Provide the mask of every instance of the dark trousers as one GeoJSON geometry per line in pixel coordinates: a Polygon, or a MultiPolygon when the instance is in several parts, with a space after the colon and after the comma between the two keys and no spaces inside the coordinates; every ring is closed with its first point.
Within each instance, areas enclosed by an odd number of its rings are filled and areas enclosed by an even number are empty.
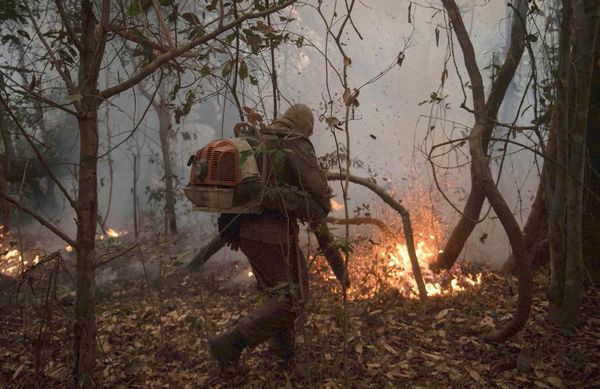
{"type": "Polygon", "coordinates": [[[239,247],[249,260],[253,272],[258,282],[258,288],[267,294],[261,306],[240,321],[236,327],[247,345],[253,347],[272,338],[276,340],[291,339],[293,348],[294,328],[294,323],[300,312],[302,306],[308,297],[308,285],[306,263],[305,259],[298,246],[298,233],[292,233],[284,244],[274,244],[242,238],[239,242],[239,247]]]}

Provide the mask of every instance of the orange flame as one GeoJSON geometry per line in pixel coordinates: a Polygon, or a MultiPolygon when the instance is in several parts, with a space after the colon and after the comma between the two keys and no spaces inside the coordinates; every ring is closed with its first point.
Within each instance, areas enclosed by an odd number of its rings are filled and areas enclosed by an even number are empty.
{"type": "MultiPolygon", "coordinates": [[[[371,239],[355,245],[349,261],[349,272],[353,285],[348,292],[350,298],[368,298],[387,290],[395,290],[409,298],[418,298],[418,290],[403,233],[402,223],[397,213],[388,210],[383,212],[382,218],[394,233],[390,236],[377,231],[371,239]]],[[[427,203],[427,196],[422,196],[418,191],[414,191],[417,195],[403,199],[403,203],[409,211],[413,227],[413,235],[415,242],[415,249],[428,296],[439,296],[462,292],[477,286],[482,283],[482,273],[470,274],[458,265],[451,271],[438,274],[429,269],[442,251],[440,247],[444,240],[445,230],[434,211],[432,204],[427,203]]],[[[330,274],[325,278],[330,279],[330,274]]]]}
{"type": "Polygon", "coordinates": [[[339,203],[334,199],[332,198],[330,201],[332,209],[332,210],[337,211],[344,209],[344,205],[339,203]]]}
{"type": "Polygon", "coordinates": [[[111,228],[107,228],[106,232],[108,236],[108,237],[112,238],[116,238],[120,236],[121,236],[121,234],[115,230],[111,228]]]}

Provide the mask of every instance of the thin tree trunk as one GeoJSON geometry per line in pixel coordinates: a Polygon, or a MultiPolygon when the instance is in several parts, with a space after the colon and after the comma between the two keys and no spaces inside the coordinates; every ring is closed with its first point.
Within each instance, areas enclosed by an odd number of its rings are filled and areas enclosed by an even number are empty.
{"type": "Polygon", "coordinates": [[[599,8],[596,1],[581,1],[576,4],[573,15],[575,28],[574,56],[576,60],[573,65],[576,76],[575,80],[575,91],[573,109],[573,125],[569,126],[571,133],[569,147],[569,173],[567,177],[566,239],[565,244],[565,281],[562,302],[555,318],[559,327],[570,330],[578,324],[582,286],[583,270],[582,224],[583,208],[583,189],[585,166],[585,139],[588,120],[595,42],[598,32],[599,8]]]}
{"type": "Polygon", "coordinates": [[[590,107],[586,137],[587,151],[590,157],[586,172],[586,181],[587,189],[584,193],[584,213],[586,216],[583,221],[583,236],[584,270],[589,275],[589,279],[584,277],[584,281],[589,281],[596,285],[600,285],[600,245],[597,243],[600,242],[600,37],[597,37],[596,42],[595,66],[592,84],[592,94],[590,98],[590,107]]]}
{"type": "Polygon", "coordinates": [[[328,180],[347,180],[356,184],[366,187],[376,194],[387,204],[399,213],[401,217],[404,231],[405,239],[413,273],[418,289],[421,302],[426,301],[427,293],[421,270],[416,253],[409,211],[391,196],[373,182],[367,179],[350,175],[347,176],[339,173],[327,173],[328,180]]]}
{"type": "Polygon", "coordinates": [[[95,240],[98,212],[97,183],[98,131],[98,119],[97,115],[98,101],[92,94],[81,103],[85,113],[85,118],[79,120],[79,125],[81,142],[79,174],[78,182],[79,190],[79,196],[77,200],[77,220],[78,224],[76,254],[76,289],[75,324],[74,330],[75,336],[75,365],[74,370],[76,385],[90,385],[95,364],[96,337],[95,306],[95,274],[94,270],[95,254],[95,240]]]}
{"type": "Polygon", "coordinates": [[[549,223],[550,259],[551,275],[549,291],[549,315],[553,322],[558,315],[559,308],[562,304],[564,289],[565,255],[565,236],[563,228],[565,220],[566,186],[566,171],[568,151],[568,133],[569,117],[571,73],[569,69],[571,61],[571,50],[572,12],[570,0],[563,0],[562,15],[559,42],[559,60],[556,86],[557,92],[551,127],[551,131],[556,134],[557,144],[555,158],[556,163],[553,168],[555,175],[552,195],[548,195],[549,223]]]}
{"type": "MultiPolygon", "coordinates": [[[[481,189],[490,203],[499,219],[505,231],[518,266],[519,279],[517,308],[511,322],[505,328],[485,338],[489,341],[502,342],[515,335],[525,324],[530,312],[532,295],[531,264],[525,253],[523,242],[523,235],[515,218],[495,184],[491,171],[486,153],[487,145],[485,137],[490,125],[490,112],[495,116],[518,63],[513,63],[508,67],[510,71],[503,71],[504,65],[498,74],[498,80],[503,80],[493,86],[489,98],[486,104],[483,82],[477,63],[474,49],[465,27],[457,5],[454,0],[442,0],[462,51],[466,68],[471,82],[471,86],[474,111],[475,124],[469,137],[469,149],[472,160],[471,167],[473,182],[471,187],[481,189]]],[[[527,3],[521,0],[517,6],[521,17],[525,14],[527,3]]],[[[516,59],[509,55],[505,64],[516,59]]],[[[522,46],[518,51],[521,55],[523,50],[522,46]]],[[[511,53],[513,48],[511,44],[511,53]]]]}
{"type": "Polygon", "coordinates": [[[159,104],[156,107],[159,120],[159,133],[163,163],[165,187],[165,216],[168,227],[168,232],[172,235],[177,235],[177,225],[175,208],[176,200],[174,190],[174,176],[172,167],[171,152],[171,143],[172,131],[171,112],[167,105],[166,97],[161,92],[159,104]]]}
{"type": "MultiPolygon", "coordinates": [[[[0,161],[0,190],[3,194],[8,195],[9,183],[8,177],[11,168],[12,152],[12,146],[10,140],[10,135],[7,126],[8,121],[6,120],[4,112],[0,112],[0,126],[1,136],[4,148],[4,153],[3,157],[0,161]]],[[[4,201],[0,201],[3,229],[2,227],[1,234],[10,231],[10,206],[4,201]]]]}
{"type": "MultiPolygon", "coordinates": [[[[524,23],[527,10],[527,1],[519,0],[513,11],[510,44],[504,61],[497,74],[491,89],[487,102],[483,101],[485,105],[485,114],[481,122],[484,126],[481,133],[483,150],[486,156],[490,138],[494,129],[494,123],[505,96],[520,62],[524,49],[524,41],[527,32],[524,23]]],[[[440,253],[432,269],[436,270],[449,269],[453,266],[463,248],[466,241],[479,221],[480,214],[486,197],[482,189],[474,184],[477,173],[471,164],[471,178],[472,186],[461,216],[457,224],[451,233],[444,248],[440,253]]]]}
{"type": "Polygon", "coordinates": [[[96,352],[95,289],[95,239],[98,215],[97,169],[99,140],[98,135],[98,111],[101,101],[98,89],[98,77],[106,41],[104,26],[110,12],[110,3],[103,0],[101,21],[98,25],[91,0],[84,0],[81,6],[81,29],[82,27],[78,86],[81,97],[78,119],[80,142],[80,150],[78,180],[78,197],[76,203],[77,224],[76,255],[76,293],[74,335],[74,359],[73,376],[75,386],[89,387],[93,385],[96,352]]]}
{"type": "Polygon", "coordinates": [[[172,164],[171,153],[172,126],[171,111],[168,105],[168,96],[162,79],[158,93],[158,102],[152,99],[156,98],[145,90],[142,83],[139,87],[140,92],[151,102],[156,112],[159,122],[159,134],[163,166],[165,189],[165,204],[164,208],[165,220],[165,232],[173,235],[177,235],[176,202],[174,176],[172,164]]]}
{"type": "Polygon", "coordinates": [[[139,232],[138,222],[137,199],[137,193],[138,167],[137,154],[133,154],[133,185],[132,189],[133,199],[133,210],[134,232],[134,236],[137,241],[139,232]]]}

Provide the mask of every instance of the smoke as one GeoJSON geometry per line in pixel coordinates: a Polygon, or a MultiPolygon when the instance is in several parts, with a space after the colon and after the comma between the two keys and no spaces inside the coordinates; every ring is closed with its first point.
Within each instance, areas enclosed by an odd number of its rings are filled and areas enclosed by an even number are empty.
{"type": "MultiPolygon", "coordinates": [[[[361,168],[353,168],[353,173],[362,176],[375,175],[380,185],[394,191],[400,199],[411,190],[423,191],[422,196],[451,228],[459,215],[436,192],[426,154],[432,145],[462,135],[473,122],[472,115],[459,107],[463,99],[463,82],[467,79],[459,48],[454,41],[457,64],[462,80],[458,78],[448,48],[448,38],[443,14],[435,1],[428,8],[406,1],[378,0],[357,4],[351,21],[340,38],[342,46],[351,60],[348,77],[351,88],[362,88],[358,97],[360,106],[353,110],[350,126],[350,154],[361,162],[361,168]],[[401,53],[403,60],[377,80],[370,82],[398,59],[401,53]]],[[[134,233],[134,176],[137,183],[138,207],[141,225],[163,231],[163,201],[154,201],[153,193],[164,184],[156,113],[137,89],[132,89],[107,102],[100,112],[100,129],[101,155],[99,175],[100,213],[105,218],[108,226],[134,233]],[[139,171],[134,173],[134,157],[139,171]]],[[[278,50],[276,58],[279,88],[281,94],[280,111],[286,110],[288,103],[303,102],[311,106],[319,119],[312,139],[318,155],[334,152],[337,143],[323,120],[329,114],[331,92],[332,116],[343,117],[342,89],[335,72],[326,61],[340,69],[343,60],[314,7],[297,7],[290,16],[295,19],[288,26],[293,38],[278,50]]],[[[230,97],[222,94],[194,103],[189,114],[173,125],[172,158],[179,189],[177,206],[178,222],[184,231],[184,246],[194,250],[203,244],[197,237],[212,237],[216,232],[214,215],[194,212],[179,188],[187,183],[188,170],[186,163],[189,156],[212,139],[233,136],[232,127],[239,119],[238,111],[230,97]]],[[[463,16],[471,33],[479,66],[488,85],[492,70],[505,51],[507,36],[504,2],[491,2],[479,7],[474,1],[461,1],[463,16]]],[[[522,223],[526,219],[538,178],[531,153],[521,152],[508,158],[499,186],[522,223]]],[[[503,231],[491,212],[488,220],[477,226],[464,252],[464,258],[488,259],[498,265],[507,257],[508,247],[503,231]],[[486,233],[487,240],[478,239],[486,233]]],[[[469,188],[468,149],[464,146],[438,162],[453,169],[439,169],[442,188],[460,210],[469,188]]],[[[262,112],[266,120],[272,120],[272,101],[268,74],[258,72],[255,65],[250,71],[259,79],[260,94],[248,84],[243,87],[242,104],[262,112]]],[[[502,120],[511,120],[516,102],[523,92],[529,65],[525,62],[503,108],[502,120]]],[[[192,73],[182,74],[181,83],[201,97],[213,92],[209,83],[197,81],[192,73]]],[[[364,189],[351,187],[350,209],[364,203],[379,204],[380,200],[364,189]]],[[[113,84],[122,77],[119,62],[110,61],[98,84],[113,84]]],[[[72,212],[62,206],[61,225],[73,236],[75,231],[72,212]]],[[[224,251],[216,261],[239,260],[239,254],[224,251]]],[[[323,13],[328,21],[333,13],[333,2],[323,2],[323,13]]],[[[340,183],[331,183],[338,200],[341,204],[340,183]]],[[[153,91],[156,79],[145,84],[148,91],[153,91]]],[[[524,115],[518,122],[527,124],[531,115],[524,115]]],[[[75,164],[77,155],[76,151],[69,156],[71,164],[75,164]]],[[[44,243],[53,248],[63,245],[59,243],[44,243]]],[[[337,131],[338,141],[343,142],[343,133],[337,131]]],[[[184,98],[179,97],[173,103],[179,106],[184,98]]],[[[257,60],[248,57],[243,58],[250,64],[257,60]]]]}

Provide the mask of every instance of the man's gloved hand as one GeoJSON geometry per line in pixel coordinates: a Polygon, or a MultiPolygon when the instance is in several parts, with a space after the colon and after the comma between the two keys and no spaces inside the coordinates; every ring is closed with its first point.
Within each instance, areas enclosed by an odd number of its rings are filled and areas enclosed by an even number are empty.
{"type": "Polygon", "coordinates": [[[311,223],[311,229],[315,234],[319,244],[319,248],[322,250],[327,261],[334,274],[340,283],[345,281],[345,287],[348,288],[351,286],[350,280],[345,268],[344,261],[334,237],[329,230],[327,224],[323,221],[311,223]]]}

